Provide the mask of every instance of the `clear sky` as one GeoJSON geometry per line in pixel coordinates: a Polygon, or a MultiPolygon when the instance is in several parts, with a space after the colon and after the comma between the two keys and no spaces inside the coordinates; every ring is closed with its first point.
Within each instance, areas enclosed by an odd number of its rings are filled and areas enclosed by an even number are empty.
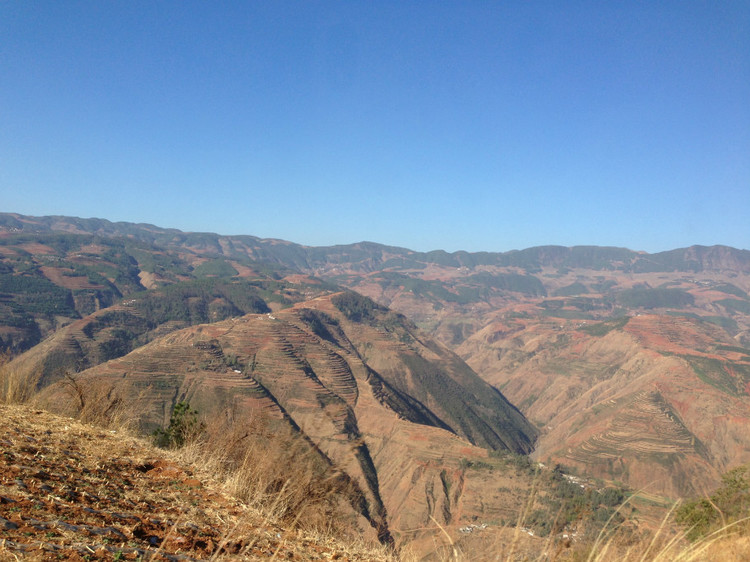
{"type": "Polygon", "coordinates": [[[48,1],[3,0],[0,4],[0,210],[35,215],[59,214],[148,223],[187,230],[281,238],[314,246],[367,240],[417,249],[506,251],[544,244],[621,246],[653,252],[696,244],[723,244],[750,249],[750,1],[601,2],[373,1],[320,2],[48,1]]]}

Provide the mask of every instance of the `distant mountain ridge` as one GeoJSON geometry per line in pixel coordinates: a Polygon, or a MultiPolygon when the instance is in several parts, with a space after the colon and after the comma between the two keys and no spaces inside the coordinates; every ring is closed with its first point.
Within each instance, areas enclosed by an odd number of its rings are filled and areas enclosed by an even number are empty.
{"type": "Polygon", "coordinates": [[[247,257],[309,272],[339,263],[361,271],[373,271],[391,268],[400,269],[432,264],[450,267],[472,267],[481,266],[514,267],[531,270],[542,267],[583,267],[591,269],[611,269],[627,272],[683,271],[688,272],[729,269],[750,272],[750,251],[723,246],[693,246],[650,254],[617,247],[583,246],[568,247],[549,245],[505,252],[473,252],[459,251],[451,253],[441,250],[418,252],[403,248],[368,242],[322,247],[312,247],[276,239],[265,239],[249,235],[226,236],[218,234],[189,232],[143,224],[60,216],[31,217],[10,213],[0,213],[0,232],[19,234],[61,233],[103,236],[120,236],[169,247],[180,246],[202,251],[211,251],[229,258],[247,257]]]}

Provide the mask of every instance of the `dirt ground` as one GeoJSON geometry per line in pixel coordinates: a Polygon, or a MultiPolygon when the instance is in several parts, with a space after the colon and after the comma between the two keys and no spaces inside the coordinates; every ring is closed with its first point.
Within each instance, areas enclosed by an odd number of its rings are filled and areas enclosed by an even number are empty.
{"type": "Polygon", "coordinates": [[[38,410],[15,406],[0,406],[0,560],[197,560],[201,559],[290,560],[376,560],[377,554],[363,550],[358,552],[331,539],[283,529],[223,493],[215,486],[170,459],[170,454],[129,436],[88,426],[38,410]]]}

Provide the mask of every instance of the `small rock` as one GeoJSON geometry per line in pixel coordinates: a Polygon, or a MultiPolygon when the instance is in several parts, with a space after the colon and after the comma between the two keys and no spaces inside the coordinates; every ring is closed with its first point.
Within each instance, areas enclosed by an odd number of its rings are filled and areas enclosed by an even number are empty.
{"type": "Polygon", "coordinates": [[[13,530],[18,529],[18,525],[17,524],[2,517],[0,517],[0,529],[7,530],[13,530]]]}

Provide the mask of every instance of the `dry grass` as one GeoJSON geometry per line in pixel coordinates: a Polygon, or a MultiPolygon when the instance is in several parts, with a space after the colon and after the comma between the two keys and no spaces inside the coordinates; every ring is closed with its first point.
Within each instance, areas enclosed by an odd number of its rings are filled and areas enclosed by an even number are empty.
{"type": "Polygon", "coordinates": [[[155,448],[142,440],[56,416],[28,406],[0,406],[0,433],[4,454],[0,456],[0,513],[5,530],[0,535],[0,560],[49,560],[53,559],[140,560],[179,559],[177,555],[186,555],[192,559],[231,560],[333,560],[364,562],[393,560],[380,548],[366,548],[362,543],[337,541],[331,536],[273,524],[269,515],[253,509],[227,494],[208,479],[201,479],[187,466],[178,462],[179,453],[155,448]]]}
{"type": "Polygon", "coordinates": [[[309,443],[297,435],[284,424],[275,424],[258,413],[251,419],[237,420],[229,412],[205,424],[205,430],[176,452],[179,457],[221,483],[225,490],[247,504],[263,511],[270,520],[293,527],[326,534],[351,532],[353,510],[349,500],[357,498],[358,490],[343,473],[331,469],[316,449],[309,443]]]}
{"type": "MultiPolygon", "coordinates": [[[[369,527],[364,518],[358,516],[353,506],[364,501],[357,485],[343,472],[332,469],[314,446],[297,435],[285,423],[276,423],[259,414],[249,419],[238,420],[230,411],[201,425],[203,431],[188,438],[186,445],[177,450],[163,452],[179,462],[186,463],[196,472],[216,483],[261,516],[266,523],[302,532],[319,542],[334,541],[350,550],[352,559],[393,560],[393,552],[364,538],[362,531],[369,527]]],[[[68,374],[59,382],[40,393],[37,389],[38,376],[23,376],[8,367],[7,356],[0,359],[0,402],[6,404],[21,404],[76,418],[84,423],[133,435],[138,425],[138,402],[142,395],[137,395],[123,382],[114,383],[68,374]]],[[[229,532],[225,540],[234,540],[229,532]]]]}
{"type": "MultiPolygon", "coordinates": [[[[636,532],[630,527],[612,525],[616,512],[593,540],[576,542],[549,536],[545,539],[529,537],[525,532],[524,521],[538,491],[532,487],[525,507],[515,527],[503,527],[486,536],[483,541],[469,545],[454,541],[450,534],[435,519],[436,537],[441,537],[442,541],[436,541],[434,551],[426,558],[433,562],[519,562],[706,562],[750,562],[750,516],[723,526],[709,535],[695,541],[688,540],[689,529],[680,528],[673,522],[673,512],[678,507],[679,501],[664,515],[657,530],[636,532]]],[[[629,502],[625,501],[617,511],[622,511],[629,502]]]]}
{"type": "Polygon", "coordinates": [[[500,529],[494,538],[470,550],[465,549],[445,537],[443,545],[437,545],[429,560],[444,562],[509,562],[513,561],[564,562],[747,562],[750,558],[750,535],[733,533],[733,528],[725,528],[713,535],[692,543],[687,541],[684,533],[644,536],[634,543],[630,537],[619,536],[617,531],[594,547],[583,544],[568,545],[564,542],[549,537],[545,540],[529,541],[517,540],[513,529],[500,529]]]}
{"type": "MultiPolygon", "coordinates": [[[[248,419],[238,419],[229,411],[209,421],[204,419],[202,432],[191,439],[182,447],[172,452],[175,458],[193,468],[196,472],[220,484],[225,491],[262,515],[265,523],[282,526],[317,544],[335,544],[342,559],[363,559],[385,562],[395,562],[400,559],[392,550],[364,537],[361,530],[368,524],[352,509],[362,494],[345,474],[330,467],[316,448],[284,424],[275,422],[258,413],[248,419]]],[[[224,539],[230,542],[233,538],[231,531],[224,539]]]]}
{"type": "MultiPolygon", "coordinates": [[[[101,380],[89,380],[76,375],[67,374],[58,385],[68,399],[66,403],[74,410],[69,414],[83,422],[105,428],[131,432],[138,424],[137,406],[143,397],[146,391],[134,392],[131,386],[123,381],[114,383],[101,380]]],[[[47,398],[45,404],[43,395],[39,403],[52,412],[61,409],[56,398],[47,398]]]]}
{"type": "Polygon", "coordinates": [[[5,404],[21,404],[26,403],[36,396],[37,392],[38,383],[41,377],[41,373],[23,373],[12,367],[10,361],[12,357],[9,352],[5,352],[0,355],[0,403],[5,404]]]}
{"type": "Polygon", "coordinates": [[[628,546],[624,545],[616,531],[605,541],[600,542],[590,549],[586,560],[593,562],[644,562],[648,561],[661,562],[737,562],[750,560],[750,536],[739,528],[743,522],[747,522],[749,518],[725,526],[711,534],[694,542],[689,542],[686,537],[687,530],[671,534],[665,531],[670,527],[668,521],[671,511],[665,518],[662,526],[649,537],[628,546]]]}

